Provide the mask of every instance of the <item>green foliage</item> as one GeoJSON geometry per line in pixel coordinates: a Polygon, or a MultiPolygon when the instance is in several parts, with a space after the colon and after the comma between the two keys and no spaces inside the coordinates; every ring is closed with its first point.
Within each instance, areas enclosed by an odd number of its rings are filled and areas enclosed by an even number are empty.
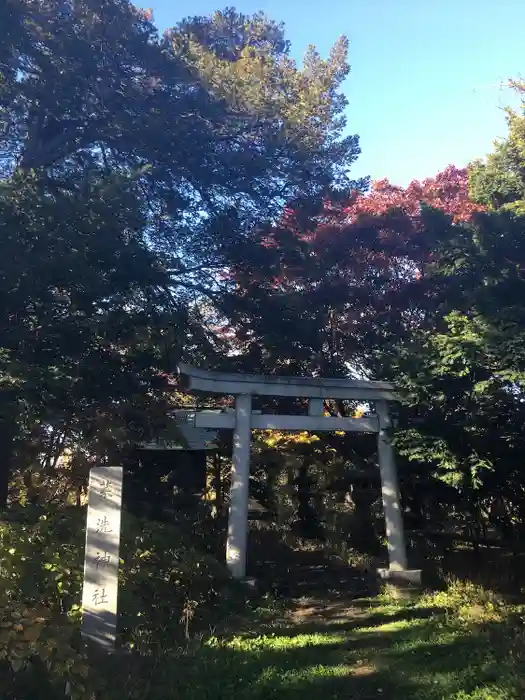
{"type": "Polygon", "coordinates": [[[22,0],[7,3],[0,56],[0,256],[8,262],[0,284],[5,323],[0,329],[0,503],[4,503],[9,468],[23,474],[38,472],[49,481],[66,449],[85,467],[76,472],[76,487],[85,484],[86,468],[95,458],[119,458],[121,449],[161,424],[167,401],[161,378],[173,373],[179,356],[216,362],[227,346],[212,336],[209,328],[223,312],[223,296],[232,283],[223,273],[236,249],[250,251],[253,242],[249,234],[260,221],[280,213],[284,199],[297,196],[318,198],[332,186],[349,188],[348,168],[359,152],[357,137],[343,137],[345,100],[340,89],[348,70],[346,40],[339,41],[325,61],[311,47],[301,69],[290,59],[283,28],[259,13],[249,18],[229,8],[210,17],[188,18],[159,36],[150,12],[140,10],[125,0],[84,0],[70,4],[59,0],[22,0]]]}
{"type": "Polygon", "coordinates": [[[423,286],[427,297],[424,323],[420,324],[408,342],[398,343],[398,358],[391,369],[391,375],[402,389],[404,404],[401,408],[395,442],[400,453],[407,461],[402,466],[410,509],[422,513],[433,501],[438,507],[433,511],[439,523],[445,514],[437,515],[445,499],[450,513],[477,538],[490,526],[514,548],[522,538],[521,492],[523,483],[521,465],[524,447],[520,426],[525,418],[522,397],[524,360],[521,350],[523,305],[522,279],[524,219],[504,211],[477,215],[471,223],[454,225],[437,243],[431,262],[426,268],[423,286]],[[437,486],[438,480],[448,485],[445,490],[437,486]]]}
{"type": "Polygon", "coordinates": [[[2,605],[0,627],[0,687],[4,698],[14,698],[22,696],[28,700],[39,698],[71,698],[71,700],[90,700],[93,696],[93,685],[90,678],[91,673],[89,661],[86,652],[79,643],[77,630],[66,616],[54,613],[47,607],[42,605],[29,608],[21,603],[2,605]]]}
{"type": "Polygon", "coordinates": [[[77,516],[76,508],[64,511],[47,509],[44,514],[40,508],[27,507],[11,511],[4,519],[0,530],[2,554],[1,564],[3,593],[9,601],[21,601],[29,605],[44,604],[55,610],[68,614],[78,615],[82,577],[82,551],[84,543],[83,523],[80,512],[77,516]]]}
{"type": "Polygon", "coordinates": [[[494,209],[504,208],[515,208],[522,198],[523,192],[523,184],[520,180],[519,174],[514,167],[514,160],[511,147],[508,142],[496,143],[495,153],[490,154],[485,162],[481,160],[474,161],[469,168],[469,182],[471,195],[475,201],[494,209]]]}
{"type": "Polygon", "coordinates": [[[487,621],[502,620],[509,611],[503,600],[497,597],[493,592],[473,583],[456,579],[450,579],[445,590],[426,594],[421,598],[420,605],[435,608],[441,611],[445,610],[451,622],[470,623],[476,617],[478,621],[487,621]]]}
{"type": "MultiPolygon", "coordinates": [[[[218,545],[216,538],[205,522],[194,519],[176,526],[136,519],[124,512],[122,521],[121,556],[119,587],[119,631],[122,645],[142,651],[166,649],[169,644],[176,646],[208,624],[216,610],[216,619],[245,604],[245,597],[213,554],[218,545]]],[[[7,602],[32,606],[45,604],[52,610],[67,615],[78,623],[82,581],[85,516],[83,509],[45,509],[27,507],[12,511],[3,521],[0,532],[2,555],[1,561],[2,589],[7,602]]]]}
{"type": "Polygon", "coordinates": [[[250,131],[254,146],[262,146],[253,150],[253,167],[258,173],[258,181],[262,177],[272,182],[282,201],[299,194],[314,197],[333,184],[345,191],[350,185],[348,168],[359,153],[356,136],[341,138],[346,123],[344,112],[347,102],[340,88],[349,71],[347,60],[348,42],[343,36],[334,46],[327,60],[323,60],[313,45],[309,48],[300,69],[289,56],[289,43],[285,40],[284,27],[268,19],[263,13],[247,16],[237,12],[234,8],[227,8],[209,17],[187,18],[167,34],[178,56],[196,73],[213,95],[225,100],[232,110],[239,126],[250,131]],[[293,176],[283,183],[282,173],[287,171],[293,176]],[[297,163],[296,173],[290,172],[290,163],[297,163]],[[274,179],[272,175],[273,170],[279,170],[281,175],[274,179]]]}
{"type": "Polygon", "coordinates": [[[478,159],[469,165],[469,178],[470,194],[474,200],[487,206],[493,210],[505,210],[520,215],[525,215],[525,181],[523,167],[525,160],[525,102],[523,98],[525,91],[525,85],[520,81],[512,81],[512,86],[517,94],[522,96],[521,111],[509,108],[506,109],[508,129],[508,136],[504,139],[495,142],[493,152],[484,160],[478,159]]]}
{"type": "Polygon", "coordinates": [[[139,699],[169,697],[176,693],[181,700],[201,700],[232,695],[243,700],[261,700],[272,697],[294,700],[306,694],[321,694],[329,698],[389,698],[396,700],[516,700],[523,696],[523,635],[512,621],[512,608],[506,607],[498,620],[489,614],[481,618],[473,602],[471,614],[460,622],[426,597],[411,603],[382,596],[355,601],[341,616],[341,601],[318,611],[309,604],[299,607],[300,618],[292,625],[276,626],[271,631],[254,629],[248,634],[226,639],[213,639],[198,649],[156,666],[143,664],[139,674],[148,681],[133,685],[139,699]]]}
{"type": "Polygon", "coordinates": [[[124,0],[89,0],[66,7],[58,0],[43,3],[24,0],[17,4],[11,24],[14,40],[6,44],[7,63],[19,77],[4,103],[6,131],[2,138],[6,167],[18,163],[23,169],[46,169],[48,175],[66,185],[72,169],[87,175],[94,171],[118,173],[141,172],[142,205],[149,218],[149,240],[170,257],[170,267],[179,285],[181,275],[189,287],[206,280],[206,275],[184,275],[184,271],[214,268],[221,250],[242,237],[240,230],[224,230],[224,226],[255,221],[280,209],[283,199],[300,193],[319,194],[334,178],[346,182],[345,167],[358,155],[357,137],[342,138],[344,99],[339,90],[347,71],[345,41],[336,46],[328,62],[310,50],[303,74],[289,61],[282,28],[259,14],[250,19],[229,9],[212,17],[187,19],[159,38],[151,17],[124,0]]]}
{"type": "Polygon", "coordinates": [[[209,551],[213,536],[212,532],[199,530],[198,521],[193,520],[193,526],[185,536],[176,527],[128,518],[123,527],[120,610],[123,642],[139,650],[166,651],[169,639],[175,645],[189,639],[195,631],[204,631],[214,618],[218,621],[238,604],[244,605],[245,599],[240,589],[232,582],[226,569],[209,551]]]}
{"type": "Polygon", "coordinates": [[[136,182],[131,178],[102,177],[79,183],[83,176],[70,174],[69,183],[75,190],[51,187],[45,176],[20,171],[0,185],[0,256],[10,261],[0,281],[0,297],[6,313],[0,331],[0,409],[5,433],[0,441],[4,474],[10,459],[12,468],[23,472],[40,471],[48,478],[64,450],[74,444],[76,450],[110,454],[147,431],[147,423],[166,401],[159,386],[158,373],[172,364],[180,349],[175,329],[185,323],[181,309],[162,310],[157,307],[158,288],[168,284],[168,276],[144,241],[145,220],[138,205],[136,182]],[[14,447],[17,459],[11,460],[14,447]]]}

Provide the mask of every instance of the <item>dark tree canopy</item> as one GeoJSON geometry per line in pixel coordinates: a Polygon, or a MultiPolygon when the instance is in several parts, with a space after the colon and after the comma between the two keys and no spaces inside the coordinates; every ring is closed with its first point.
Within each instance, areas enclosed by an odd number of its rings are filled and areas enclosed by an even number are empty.
{"type": "Polygon", "coordinates": [[[0,281],[0,295],[5,313],[0,335],[0,356],[6,423],[13,432],[12,415],[20,415],[18,435],[6,436],[4,454],[38,423],[85,436],[99,434],[101,414],[120,424],[114,442],[152,422],[143,408],[164,400],[158,378],[174,371],[179,355],[216,362],[226,346],[207,327],[224,306],[224,294],[232,284],[224,272],[237,248],[252,249],[260,222],[278,216],[285,202],[294,196],[315,201],[330,190],[350,187],[349,168],[359,152],[357,136],[343,137],[345,100],[340,89],[348,70],[346,40],[339,41],[326,61],[311,47],[301,69],[290,59],[284,29],[261,14],[248,17],[229,8],[210,17],[187,18],[159,37],[150,11],[143,12],[124,0],[5,0],[0,4],[3,26],[0,47],[0,220],[2,259],[11,261],[0,281]]]}

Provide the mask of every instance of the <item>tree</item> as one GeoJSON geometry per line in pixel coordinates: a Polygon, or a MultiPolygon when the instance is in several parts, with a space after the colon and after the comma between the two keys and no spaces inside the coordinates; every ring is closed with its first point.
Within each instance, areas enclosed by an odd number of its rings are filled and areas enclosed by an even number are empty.
{"type": "Polygon", "coordinates": [[[495,210],[502,209],[522,215],[525,214],[525,181],[523,166],[525,159],[525,104],[522,99],[525,94],[525,83],[520,80],[514,80],[509,82],[517,94],[521,95],[522,101],[521,113],[514,109],[506,108],[508,134],[506,138],[495,142],[493,151],[485,160],[479,159],[470,164],[469,171],[470,195],[475,201],[495,210]]]}
{"type": "Polygon", "coordinates": [[[316,196],[335,181],[347,185],[346,169],[359,153],[356,137],[342,138],[344,99],[338,89],[347,72],[345,41],[340,42],[326,63],[311,49],[303,72],[289,60],[282,28],[259,15],[251,19],[229,10],[214,17],[188,20],[159,38],[149,13],[140,12],[124,0],[86,0],[72,5],[65,0],[9,0],[11,24],[16,27],[16,42],[7,43],[5,64],[9,66],[11,88],[4,95],[3,113],[6,126],[0,147],[4,151],[3,168],[44,169],[48,178],[64,183],[71,169],[109,173],[139,173],[143,205],[148,215],[149,242],[169,258],[174,283],[179,291],[197,286],[211,292],[210,271],[222,264],[222,250],[243,236],[244,228],[263,216],[274,216],[286,199],[301,192],[316,196]],[[239,51],[227,61],[215,54],[219,34],[224,42],[239,41],[239,51]]]}
{"type": "MultiPolygon", "coordinates": [[[[18,174],[0,187],[0,255],[9,265],[5,267],[0,284],[0,297],[4,311],[0,332],[0,378],[4,424],[2,497],[5,503],[5,480],[14,439],[19,445],[19,465],[31,459],[32,446],[60,436],[65,448],[81,423],[81,440],[86,446],[100,440],[115,421],[132,433],[138,406],[147,403],[147,394],[160,385],[155,374],[170,366],[177,351],[177,336],[169,333],[169,324],[183,319],[184,309],[165,311],[163,291],[170,279],[143,241],[143,223],[132,182],[127,189],[119,182],[100,181],[72,194],[70,189],[52,194],[39,177],[18,174]]],[[[101,453],[115,449],[115,440],[107,439],[101,453]]]]}
{"type": "MultiPolygon", "coordinates": [[[[407,395],[400,411],[400,429],[396,441],[406,461],[400,461],[408,502],[414,510],[425,489],[432,495],[426,498],[435,515],[439,502],[448,500],[457,513],[478,503],[477,480],[481,479],[488,493],[490,464],[510,456],[506,451],[484,450],[497,435],[497,415],[512,415],[513,403],[507,379],[492,380],[495,368],[485,361],[487,337],[481,338],[480,318],[474,319],[473,312],[483,297],[483,289],[493,292],[493,282],[502,261],[497,255],[492,263],[490,250],[501,238],[501,255],[519,235],[517,226],[511,230],[508,222],[481,213],[483,207],[472,202],[468,195],[468,172],[451,167],[435,178],[410,184],[406,189],[393,187],[387,182],[376,183],[369,195],[355,194],[349,199],[326,201],[321,209],[291,206],[279,224],[262,231],[259,254],[250,265],[237,265],[238,298],[234,301],[239,315],[232,326],[247,367],[253,363],[267,371],[348,375],[352,371],[369,377],[392,379],[407,395]],[[476,369],[471,378],[461,374],[462,358],[471,355],[472,337],[477,339],[476,369]],[[480,435],[475,441],[468,432],[474,423],[480,435]],[[459,368],[446,364],[456,351],[459,368]]],[[[345,482],[351,465],[366,471],[370,457],[353,439],[338,442],[338,451],[347,464],[340,477],[345,482]]],[[[355,411],[356,406],[327,404],[328,409],[347,415],[355,411]]],[[[321,445],[326,449],[335,438],[322,436],[321,445]]]]}
{"type": "Polygon", "coordinates": [[[422,212],[429,207],[441,208],[453,221],[462,221],[483,208],[469,201],[467,171],[450,167],[435,178],[412,183],[405,189],[392,186],[386,181],[375,183],[370,194],[354,193],[349,197],[326,199],[321,206],[307,202],[292,203],[278,224],[257,231],[254,235],[258,242],[256,253],[237,246],[232,263],[238,290],[230,303],[232,325],[238,344],[254,359],[257,348],[264,348],[259,354],[259,369],[283,367],[283,371],[347,374],[349,365],[367,375],[384,371],[385,349],[409,334],[419,322],[426,303],[424,274],[439,237],[445,233],[450,222],[437,217],[425,219],[433,222],[424,232],[422,212]]]}
{"type": "MultiPolygon", "coordinates": [[[[243,163],[242,151],[251,139],[252,167],[258,174],[253,183],[257,188],[267,187],[279,210],[283,202],[299,194],[313,198],[335,186],[344,191],[355,184],[349,177],[349,168],[359,153],[357,136],[341,137],[346,123],[344,111],[348,101],[339,90],[349,71],[347,60],[348,42],[344,36],[334,45],[327,60],[322,59],[313,45],[309,47],[300,69],[289,56],[289,42],[285,39],[284,26],[268,19],[263,13],[247,16],[227,8],[211,17],[187,18],[167,34],[182,59],[216,97],[225,100],[234,112],[239,131],[233,136],[239,150],[239,164],[243,163]]],[[[242,191],[234,205],[244,207],[246,192],[242,191]]]]}
{"type": "MultiPolygon", "coordinates": [[[[523,318],[521,299],[521,271],[523,263],[522,228],[522,217],[525,213],[525,103],[522,103],[521,113],[517,110],[507,108],[508,137],[495,143],[493,152],[484,160],[476,161],[469,166],[470,195],[494,213],[480,230],[477,244],[478,262],[483,263],[484,285],[476,287],[474,303],[483,319],[485,338],[491,353],[497,355],[501,363],[501,370],[509,380],[522,383],[525,366],[525,359],[521,350],[523,318]]],[[[514,80],[510,84],[520,96],[525,96],[525,83],[514,80]]]]}
{"type": "Polygon", "coordinates": [[[401,352],[395,376],[406,395],[396,442],[401,453],[409,460],[413,501],[448,499],[449,510],[465,521],[475,536],[489,522],[514,543],[522,536],[523,513],[521,507],[524,486],[521,467],[523,448],[520,426],[523,420],[521,329],[522,268],[524,220],[509,214],[478,214],[472,222],[453,227],[434,259],[427,276],[437,290],[437,302],[431,326],[417,330],[401,352]],[[444,495],[429,487],[429,479],[445,482],[450,488],[444,495]]]}
{"type": "Polygon", "coordinates": [[[249,231],[259,219],[277,215],[284,198],[301,194],[316,198],[331,186],[347,184],[345,169],[358,153],[357,138],[340,139],[343,126],[340,85],[347,71],[345,41],[339,44],[328,61],[322,61],[312,49],[302,72],[288,58],[283,29],[260,15],[249,19],[230,10],[210,18],[191,18],[159,38],[150,12],[141,12],[124,0],[3,0],[6,29],[0,49],[0,165],[3,181],[0,195],[3,259],[14,261],[1,280],[7,320],[0,337],[5,406],[3,464],[7,464],[13,445],[56,444],[55,436],[69,434],[82,444],[97,444],[103,452],[129,434],[139,412],[163,396],[155,378],[172,371],[179,354],[217,356],[222,347],[209,336],[205,323],[216,315],[223,289],[231,283],[220,273],[229,262],[228,252],[249,239],[249,231]],[[219,47],[237,42],[240,48],[225,59],[219,47]],[[103,415],[111,425],[102,430],[103,415]],[[261,86],[261,69],[268,82],[261,86]]]}

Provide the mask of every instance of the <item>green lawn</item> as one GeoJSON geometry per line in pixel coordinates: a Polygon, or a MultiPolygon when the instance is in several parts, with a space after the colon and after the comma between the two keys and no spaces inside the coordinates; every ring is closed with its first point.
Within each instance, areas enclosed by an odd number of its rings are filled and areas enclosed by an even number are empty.
{"type": "Polygon", "coordinates": [[[134,677],[142,677],[142,682],[129,688],[130,697],[165,700],[271,700],[310,700],[336,698],[407,700],[511,700],[525,697],[525,667],[519,651],[521,640],[520,633],[513,629],[511,636],[508,620],[490,613],[490,607],[471,605],[446,613],[424,599],[414,602],[392,602],[384,598],[373,601],[357,601],[351,610],[334,614],[333,610],[312,620],[307,617],[294,624],[281,625],[263,634],[239,636],[225,640],[212,639],[195,651],[157,661],[154,668],[147,668],[148,662],[134,677]]]}

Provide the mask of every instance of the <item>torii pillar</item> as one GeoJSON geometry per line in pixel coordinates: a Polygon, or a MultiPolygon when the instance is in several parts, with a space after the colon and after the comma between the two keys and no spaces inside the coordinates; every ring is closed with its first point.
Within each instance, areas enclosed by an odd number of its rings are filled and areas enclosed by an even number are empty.
{"type": "Polygon", "coordinates": [[[235,424],[233,436],[233,446],[231,480],[230,502],[226,551],[226,563],[233,577],[239,579],[245,578],[246,572],[248,526],[249,482],[250,474],[251,420],[251,407],[252,401],[250,393],[236,396],[235,405],[235,424]]]}
{"type": "Polygon", "coordinates": [[[195,426],[201,428],[234,429],[231,488],[226,555],[226,564],[235,579],[245,579],[247,551],[251,429],[273,429],[297,431],[345,431],[372,432],[377,434],[378,456],[389,559],[389,568],[378,571],[382,578],[412,583],[420,583],[422,571],[408,569],[404,531],[394,454],[389,435],[391,424],[388,409],[388,401],[396,400],[393,384],[350,379],[292,378],[209,372],[180,364],[179,370],[190,390],[227,395],[235,395],[235,413],[195,413],[195,426]],[[309,415],[264,415],[252,412],[252,395],[309,398],[309,415]],[[323,415],[324,399],[349,399],[375,403],[376,415],[360,418],[327,417],[323,415]]]}

